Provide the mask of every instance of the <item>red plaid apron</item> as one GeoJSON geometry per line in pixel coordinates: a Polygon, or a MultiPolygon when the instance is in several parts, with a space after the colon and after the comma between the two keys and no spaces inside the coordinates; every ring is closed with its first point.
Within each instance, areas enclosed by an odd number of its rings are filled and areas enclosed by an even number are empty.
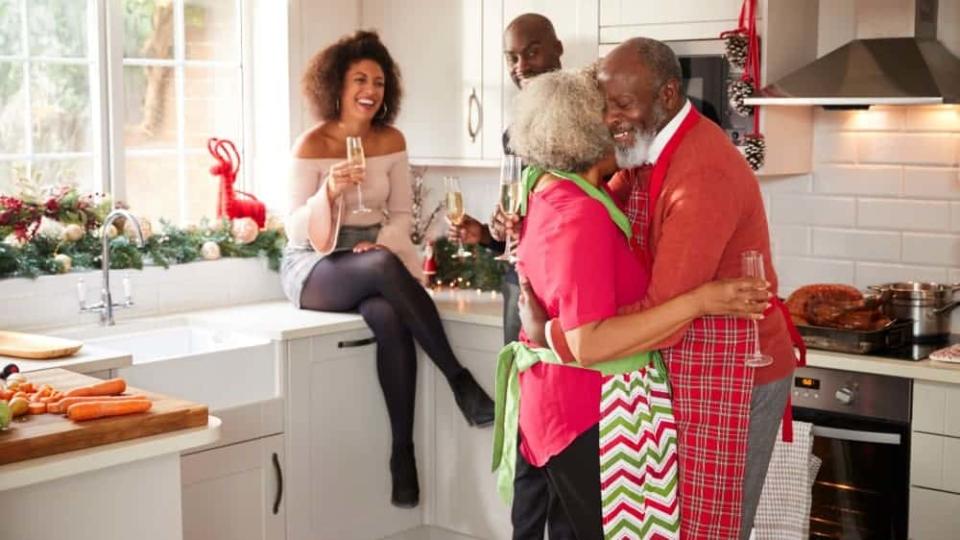
{"type": "MultiPolygon", "coordinates": [[[[740,536],[742,489],[745,467],[751,396],[755,371],[744,364],[744,359],[754,352],[755,325],[744,319],[711,316],[698,319],[690,326],[679,344],[661,352],[668,368],[678,429],[678,446],[680,461],[680,493],[681,537],[689,539],[731,539],[740,536]]],[[[672,156],[683,137],[701,116],[692,108],[674,136],[660,155],[646,182],[634,176],[625,210],[634,228],[632,242],[651,269],[653,260],[649,242],[650,222],[672,156]]]]}

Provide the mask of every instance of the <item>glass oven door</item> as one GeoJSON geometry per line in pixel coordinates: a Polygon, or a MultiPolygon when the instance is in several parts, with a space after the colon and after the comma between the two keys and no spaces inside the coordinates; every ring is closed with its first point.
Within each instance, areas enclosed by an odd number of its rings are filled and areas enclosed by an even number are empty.
{"type": "Polygon", "coordinates": [[[810,538],[855,540],[906,539],[909,484],[909,424],[876,420],[798,407],[794,407],[794,419],[814,424],[814,454],[823,461],[814,485],[811,512],[810,538]]]}

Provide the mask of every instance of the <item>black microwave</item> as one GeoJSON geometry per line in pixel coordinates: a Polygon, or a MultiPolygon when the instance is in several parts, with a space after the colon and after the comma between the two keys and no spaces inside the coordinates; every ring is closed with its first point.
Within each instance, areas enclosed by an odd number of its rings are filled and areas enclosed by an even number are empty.
{"type": "Polygon", "coordinates": [[[685,92],[693,105],[706,117],[713,121],[726,131],[735,145],[743,145],[745,135],[753,132],[753,115],[742,116],[736,112],[729,102],[728,85],[741,77],[742,72],[734,69],[723,56],[723,40],[703,40],[701,41],[683,41],[667,42],[677,55],[680,62],[683,76],[682,84],[685,92]]]}

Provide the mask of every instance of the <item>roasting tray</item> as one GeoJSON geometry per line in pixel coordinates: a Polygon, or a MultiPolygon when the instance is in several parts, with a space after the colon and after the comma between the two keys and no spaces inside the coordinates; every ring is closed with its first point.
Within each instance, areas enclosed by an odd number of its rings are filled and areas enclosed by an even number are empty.
{"type": "Polygon", "coordinates": [[[884,327],[874,331],[862,331],[803,325],[797,325],[798,330],[807,346],[815,349],[856,354],[866,354],[887,349],[894,349],[910,343],[912,339],[912,321],[899,321],[895,320],[884,327]]]}

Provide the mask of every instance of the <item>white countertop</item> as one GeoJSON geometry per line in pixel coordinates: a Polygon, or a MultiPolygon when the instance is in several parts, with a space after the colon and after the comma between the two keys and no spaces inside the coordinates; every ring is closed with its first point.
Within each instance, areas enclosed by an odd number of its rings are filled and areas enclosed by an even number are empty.
{"type": "Polygon", "coordinates": [[[0,466],[0,491],[18,488],[39,483],[169,454],[177,453],[214,442],[220,437],[221,422],[217,417],[209,416],[207,426],[181,430],[58,454],[0,466]]]}
{"type": "MultiPolygon", "coordinates": [[[[366,328],[365,322],[358,314],[323,312],[296,309],[286,301],[275,301],[177,314],[171,317],[247,332],[277,341],[296,339],[366,328]]],[[[960,384],[960,365],[925,360],[921,361],[894,360],[866,355],[855,355],[814,350],[808,352],[808,362],[810,366],[956,384],[960,384]]],[[[431,290],[430,294],[436,302],[441,318],[445,321],[496,327],[502,326],[502,302],[499,293],[470,290],[431,290]]],[[[81,373],[126,366],[131,364],[130,354],[86,346],[77,355],[64,359],[48,361],[30,361],[0,357],[0,361],[8,360],[17,363],[23,372],[60,366],[81,373]]]]}
{"type": "Polygon", "coordinates": [[[0,355],[0,369],[9,363],[15,363],[23,373],[54,368],[63,368],[79,373],[87,373],[129,366],[132,362],[132,357],[128,352],[116,351],[95,346],[85,344],[77,353],[69,357],[47,360],[31,360],[0,355]]]}

